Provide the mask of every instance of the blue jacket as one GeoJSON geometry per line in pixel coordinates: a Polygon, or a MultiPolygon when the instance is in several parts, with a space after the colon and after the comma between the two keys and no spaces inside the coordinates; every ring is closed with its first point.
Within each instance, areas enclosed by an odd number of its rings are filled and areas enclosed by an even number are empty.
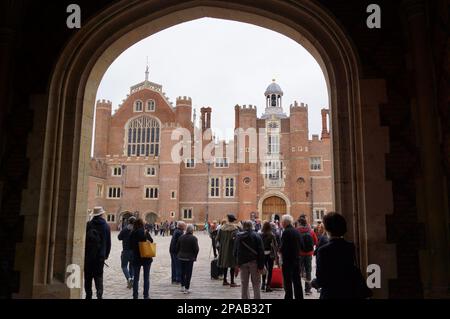
{"type": "Polygon", "coordinates": [[[169,252],[172,254],[176,254],[177,252],[177,245],[179,238],[183,235],[183,231],[178,228],[174,231],[170,244],[169,252]]]}
{"type": "Polygon", "coordinates": [[[127,225],[126,227],[122,229],[118,236],[118,238],[121,242],[122,240],[122,245],[123,251],[131,250],[130,238],[132,231],[127,225]]]}

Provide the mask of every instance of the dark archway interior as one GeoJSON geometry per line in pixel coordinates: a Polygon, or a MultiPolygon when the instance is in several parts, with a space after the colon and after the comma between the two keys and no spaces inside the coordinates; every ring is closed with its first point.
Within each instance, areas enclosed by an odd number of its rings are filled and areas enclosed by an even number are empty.
{"type": "MultiPolygon", "coordinates": [[[[253,14],[241,20],[270,27],[269,17],[276,21],[272,28],[287,35],[297,27],[303,26],[304,41],[313,39],[323,58],[324,73],[336,84],[330,86],[333,106],[340,111],[331,113],[336,156],[335,162],[342,166],[335,169],[337,207],[350,221],[350,236],[359,246],[361,265],[376,263],[383,268],[382,289],[375,292],[378,298],[449,298],[450,284],[449,244],[450,126],[448,85],[449,67],[448,0],[427,1],[423,0],[377,1],[383,9],[383,27],[379,30],[367,30],[365,10],[360,1],[201,1],[217,11],[200,8],[158,24],[150,23],[129,38],[133,41],[171,25],[203,16],[235,17],[226,9],[253,14]]],[[[61,286],[66,264],[73,263],[82,264],[82,252],[83,232],[86,209],[76,196],[83,191],[84,159],[88,157],[89,137],[81,134],[83,130],[89,131],[89,109],[83,107],[83,100],[92,107],[96,89],[104,71],[127,46],[125,42],[118,46],[113,45],[123,36],[145,25],[144,12],[149,20],[157,21],[166,14],[199,6],[197,1],[170,1],[171,8],[163,1],[81,1],[84,25],[80,31],[66,29],[62,15],[71,1],[4,1],[0,3],[0,136],[1,149],[0,180],[0,230],[1,250],[0,297],[46,298],[78,298],[80,293],[61,286]]]]}

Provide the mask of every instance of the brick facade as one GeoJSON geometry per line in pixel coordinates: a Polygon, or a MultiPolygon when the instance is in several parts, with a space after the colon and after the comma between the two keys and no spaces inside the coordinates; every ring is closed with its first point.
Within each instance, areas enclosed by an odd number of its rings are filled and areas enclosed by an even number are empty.
{"type": "MultiPolygon", "coordinates": [[[[195,127],[192,117],[192,99],[187,97],[178,97],[174,107],[162,91],[162,86],[147,80],[131,88],[130,94],[113,115],[111,101],[99,100],[96,107],[95,141],[89,181],[88,207],[103,206],[109,215],[108,220],[114,228],[119,226],[125,213],[135,214],[150,221],[181,220],[201,224],[206,220],[221,220],[229,213],[234,213],[241,219],[250,219],[253,213],[257,218],[268,220],[280,217],[285,213],[290,213],[296,218],[305,213],[313,223],[321,218],[321,214],[333,210],[331,152],[330,135],[327,122],[328,110],[323,110],[323,128],[321,140],[317,134],[310,141],[308,127],[308,105],[295,102],[291,107],[290,117],[271,114],[271,110],[282,111],[281,99],[277,109],[268,107],[263,118],[258,118],[256,107],[236,105],[235,109],[236,129],[257,129],[259,134],[256,149],[248,142],[244,145],[240,144],[237,137],[234,142],[234,156],[226,153],[226,143],[221,141],[225,152],[220,158],[227,158],[226,167],[219,167],[215,161],[209,164],[197,158],[194,167],[188,167],[185,162],[177,163],[172,161],[171,151],[178,141],[172,140],[172,133],[179,128],[186,128],[193,136],[195,127]],[[142,117],[155,119],[160,129],[158,154],[128,154],[128,126],[129,122],[142,117]],[[268,180],[265,158],[259,151],[267,126],[268,122],[278,123],[279,151],[277,155],[282,164],[280,178],[268,180]],[[157,198],[146,199],[146,187],[158,188],[157,198]],[[120,198],[110,198],[110,187],[120,188],[120,198]],[[281,206],[269,209],[267,205],[277,197],[281,206]],[[311,157],[319,159],[317,170],[311,170],[311,157]],[[211,194],[212,183],[218,182],[218,193],[211,194]],[[252,163],[248,157],[258,153],[257,161],[252,163]],[[246,157],[243,164],[238,159],[244,152],[246,157]],[[114,176],[114,169],[119,169],[119,176],[114,176]]],[[[199,131],[204,132],[211,128],[211,108],[202,108],[199,131]]],[[[220,144],[204,134],[202,149],[220,144]]],[[[219,154],[217,148],[211,153],[219,154]]]]}

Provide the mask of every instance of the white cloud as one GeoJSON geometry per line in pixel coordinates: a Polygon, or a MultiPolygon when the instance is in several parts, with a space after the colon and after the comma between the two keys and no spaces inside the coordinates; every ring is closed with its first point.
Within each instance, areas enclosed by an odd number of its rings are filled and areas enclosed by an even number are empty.
{"type": "Polygon", "coordinates": [[[253,25],[225,20],[204,18],[172,27],[158,33],[134,45],[127,50],[113,63],[105,74],[98,91],[97,99],[110,99],[115,110],[129,92],[129,87],[143,81],[147,55],[150,61],[150,80],[163,85],[163,89],[171,101],[175,102],[177,96],[192,96],[194,107],[198,110],[204,106],[211,106],[213,110],[212,126],[224,132],[229,128],[234,128],[234,105],[252,104],[257,106],[259,116],[263,113],[265,105],[264,91],[274,77],[284,92],[283,107],[285,112],[289,114],[289,105],[295,100],[309,104],[309,124],[310,134],[319,134],[321,130],[321,121],[320,110],[324,107],[328,107],[328,94],[324,76],[317,62],[305,49],[296,42],[278,33],[253,25]]]}

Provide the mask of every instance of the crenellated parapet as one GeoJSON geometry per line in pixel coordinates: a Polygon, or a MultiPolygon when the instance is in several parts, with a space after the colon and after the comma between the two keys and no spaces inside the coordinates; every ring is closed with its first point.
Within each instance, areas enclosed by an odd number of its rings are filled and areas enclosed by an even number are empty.
{"type": "Polygon", "coordinates": [[[176,100],[176,106],[187,106],[192,107],[192,99],[191,97],[183,96],[178,96],[176,100]]]}
{"type": "Polygon", "coordinates": [[[111,111],[112,109],[112,102],[109,100],[101,99],[103,100],[98,100],[96,104],[96,108],[99,109],[103,109],[111,111]]]}
{"type": "Polygon", "coordinates": [[[290,109],[291,113],[299,112],[303,112],[308,111],[308,104],[302,103],[304,102],[300,103],[299,104],[296,100],[294,103],[290,105],[290,109]]]}
{"type": "Polygon", "coordinates": [[[238,110],[239,108],[239,113],[242,114],[251,114],[256,116],[257,112],[257,106],[251,105],[245,105],[241,106],[237,105],[238,110]]]}

